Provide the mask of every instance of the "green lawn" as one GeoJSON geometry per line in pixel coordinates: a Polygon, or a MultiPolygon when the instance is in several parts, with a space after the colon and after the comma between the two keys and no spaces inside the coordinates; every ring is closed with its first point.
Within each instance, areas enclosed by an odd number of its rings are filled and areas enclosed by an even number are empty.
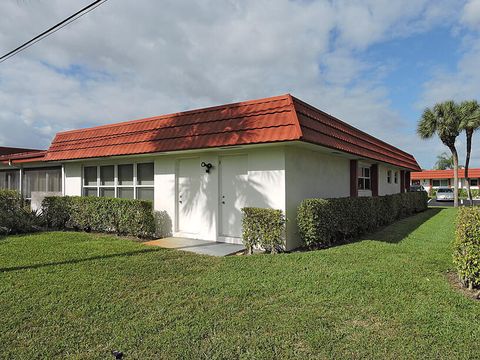
{"type": "Polygon", "coordinates": [[[404,220],[358,242],[325,250],[303,253],[216,258],[151,247],[125,239],[76,233],[46,233],[27,236],[14,236],[0,239],[0,359],[58,358],[109,359],[112,348],[125,351],[125,359],[174,358],[234,359],[289,358],[450,358],[455,359],[480,358],[480,304],[456,292],[446,281],[446,272],[452,268],[450,245],[453,235],[454,209],[431,209],[426,212],[404,220]]]}

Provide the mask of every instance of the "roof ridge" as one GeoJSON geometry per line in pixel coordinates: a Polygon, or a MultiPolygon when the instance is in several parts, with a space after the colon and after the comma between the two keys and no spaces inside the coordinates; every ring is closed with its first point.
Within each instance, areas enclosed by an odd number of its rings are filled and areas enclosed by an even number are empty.
{"type": "Polygon", "coordinates": [[[302,131],[300,123],[295,106],[294,101],[295,97],[289,93],[286,94],[289,100],[290,105],[293,111],[294,120],[295,122],[295,126],[297,133],[298,138],[299,140],[302,139],[303,135],[303,131],[302,131]]]}

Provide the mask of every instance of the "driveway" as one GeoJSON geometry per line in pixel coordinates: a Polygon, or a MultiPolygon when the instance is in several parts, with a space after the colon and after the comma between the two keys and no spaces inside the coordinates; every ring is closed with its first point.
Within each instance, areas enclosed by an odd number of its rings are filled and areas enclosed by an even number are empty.
{"type": "MultiPolygon", "coordinates": [[[[428,203],[428,206],[436,206],[449,207],[453,207],[453,201],[438,201],[434,199],[430,199],[428,203]]],[[[465,199],[459,199],[459,206],[462,206],[469,205],[469,201],[465,199]]],[[[480,200],[476,199],[478,200],[473,200],[473,204],[477,206],[480,206],[480,200]]]]}

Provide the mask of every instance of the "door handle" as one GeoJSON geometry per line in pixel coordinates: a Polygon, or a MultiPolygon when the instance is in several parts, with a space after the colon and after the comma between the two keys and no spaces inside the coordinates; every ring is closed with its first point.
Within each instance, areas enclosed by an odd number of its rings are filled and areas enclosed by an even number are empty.
{"type": "Polygon", "coordinates": [[[225,204],[225,201],[222,201],[222,204],[225,204]]]}

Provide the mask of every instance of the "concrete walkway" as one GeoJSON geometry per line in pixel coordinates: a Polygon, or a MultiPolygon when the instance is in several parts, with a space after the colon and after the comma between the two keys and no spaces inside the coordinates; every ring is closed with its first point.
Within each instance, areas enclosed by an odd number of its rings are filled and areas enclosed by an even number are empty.
{"type": "Polygon", "coordinates": [[[215,256],[225,256],[234,254],[245,249],[246,248],[242,245],[209,241],[177,237],[169,237],[165,238],[146,242],[143,244],[154,246],[161,246],[159,247],[174,249],[192,252],[200,254],[215,256]]]}

